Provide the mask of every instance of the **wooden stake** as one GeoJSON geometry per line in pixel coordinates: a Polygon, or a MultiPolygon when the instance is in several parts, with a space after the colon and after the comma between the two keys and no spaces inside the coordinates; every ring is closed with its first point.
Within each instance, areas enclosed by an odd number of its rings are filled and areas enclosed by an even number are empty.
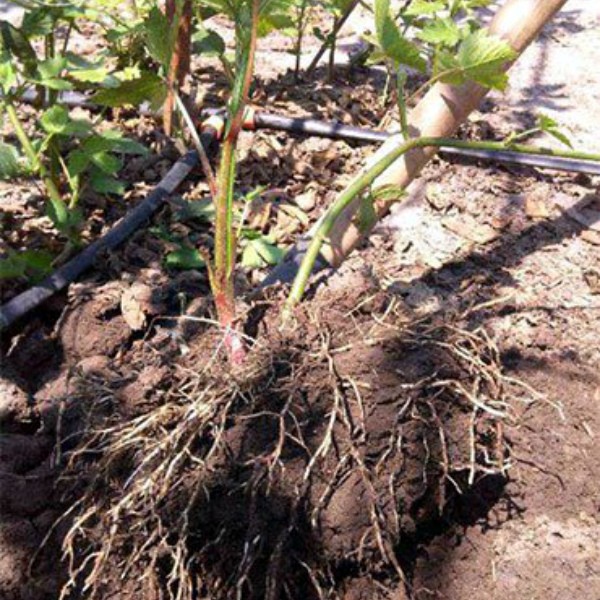
{"type": "MultiPolygon", "coordinates": [[[[412,137],[451,137],[472,111],[476,109],[489,90],[474,83],[470,82],[460,86],[437,83],[410,113],[409,118],[409,127],[412,137]]],[[[542,28],[566,2],[566,0],[508,0],[499,10],[489,27],[490,33],[504,38],[520,55],[538,34],[542,28]]],[[[359,228],[353,221],[362,200],[359,196],[338,218],[321,253],[330,265],[337,267],[370,231],[363,226],[359,228]]],[[[417,177],[424,166],[437,152],[437,148],[414,148],[389,167],[373,184],[374,188],[393,186],[405,188],[417,177]]],[[[389,153],[391,149],[404,143],[404,137],[400,134],[391,138],[380,147],[368,161],[368,166],[373,164],[389,153]]],[[[378,219],[385,215],[393,202],[383,200],[376,203],[375,209],[378,219]]]]}

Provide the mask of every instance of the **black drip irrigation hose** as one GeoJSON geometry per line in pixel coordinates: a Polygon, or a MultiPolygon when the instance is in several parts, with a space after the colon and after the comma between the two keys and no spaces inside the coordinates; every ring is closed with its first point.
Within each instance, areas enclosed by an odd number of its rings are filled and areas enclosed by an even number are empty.
{"type": "MultiPolygon", "coordinates": [[[[395,134],[309,118],[292,117],[264,112],[252,112],[252,122],[249,128],[287,131],[291,133],[366,143],[382,143],[395,134]]],[[[529,166],[546,169],[595,175],[600,175],[600,163],[589,160],[551,156],[529,155],[508,150],[492,150],[444,147],[440,147],[440,154],[444,157],[462,157],[494,162],[529,166]]],[[[70,107],[97,108],[88,96],[79,92],[65,91],[60,94],[60,102],[70,107]]],[[[203,118],[217,114],[226,117],[226,110],[210,108],[200,111],[203,118]]],[[[23,102],[32,103],[36,101],[37,95],[36,91],[32,89],[25,91],[21,98],[23,102]]],[[[138,110],[143,115],[153,114],[148,103],[143,103],[138,110]]]]}
{"type": "MultiPolygon", "coordinates": [[[[299,134],[369,143],[380,143],[385,141],[395,134],[350,126],[339,123],[328,122],[312,119],[296,118],[261,112],[256,112],[254,116],[254,128],[259,129],[281,130],[299,134]]],[[[600,175],[600,163],[590,160],[525,154],[508,150],[491,150],[464,148],[456,148],[441,146],[440,153],[444,156],[451,156],[464,157],[511,164],[526,165],[540,168],[596,175],[600,175]]]]}
{"type": "MultiPolygon", "coordinates": [[[[153,215],[199,163],[197,151],[190,151],[177,161],[150,194],[120,220],[105,234],[41,282],[15,297],[0,308],[0,330],[7,328],[18,319],[37,307],[54,294],[62,290],[76,280],[78,276],[92,266],[101,253],[113,249],[124,241],[153,215]]],[[[214,151],[217,133],[214,129],[206,128],[199,137],[208,154],[214,151]]]]}
{"type": "MultiPolygon", "coordinates": [[[[197,151],[191,151],[178,160],[150,194],[106,233],[40,283],[18,295],[0,308],[0,331],[7,328],[18,319],[76,280],[79,275],[92,266],[100,253],[114,248],[124,241],[150,218],[199,163],[197,151]]],[[[249,129],[266,129],[286,131],[299,134],[369,143],[382,143],[394,134],[313,119],[290,117],[263,112],[253,112],[245,127],[249,129]]],[[[533,155],[525,155],[507,150],[489,150],[441,147],[442,154],[524,165],[596,175],[600,175],[600,163],[589,160],[533,155]]],[[[304,234],[286,255],[283,261],[270,272],[260,285],[259,289],[278,283],[289,283],[294,279],[310,241],[310,234],[304,234]]],[[[96,107],[86,95],[75,92],[65,92],[59,97],[62,103],[71,107],[82,106],[90,108],[96,107]]],[[[203,129],[200,137],[204,148],[209,155],[214,150],[219,133],[209,126],[203,129]]],[[[206,109],[201,112],[203,117],[226,113],[223,109],[206,109]]],[[[35,91],[26,91],[20,100],[32,103],[36,98],[35,91]]],[[[318,260],[313,272],[324,270],[328,265],[325,260],[318,260]]],[[[150,114],[150,108],[144,105],[139,109],[142,114],[150,114]]]]}

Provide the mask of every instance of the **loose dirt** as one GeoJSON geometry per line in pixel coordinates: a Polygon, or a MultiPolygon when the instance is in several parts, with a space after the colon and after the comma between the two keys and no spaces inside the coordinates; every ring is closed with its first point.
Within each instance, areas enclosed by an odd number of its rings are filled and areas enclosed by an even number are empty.
{"type": "MultiPolygon", "coordinates": [[[[254,343],[245,372],[230,376],[219,352],[219,335],[212,326],[205,273],[196,270],[179,275],[164,269],[163,257],[173,243],[159,232],[169,228],[199,244],[210,237],[205,223],[182,216],[183,199],[201,198],[206,185],[194,178],[145,230],[100,262],[93,273],[20,325],[3,341],[0,377],[0,599],[55,599],[69,579],[68,562],[59,562],[61,544],[74,549],[72,571],[94,555],[70,586],[81,598],[86,578],[101,598],[159,598],[187,583],[193,597],[431,599],[600,598],[600,534],[599,363],[600,194],[596,178],[441,160],[431,165],[405,202],[378,228],[367,245],[312,294],[291,330],[280,333],[276,316],[283,295],[276,289],[244,307],[254,343]]],[[[253,208],[257,226],[289,242],[315,218],[371,150],[338,142],[295,139],[264,132],[245,138],[241,167],[243,189],[266,183],[271,193],[253,208]]],[[[267,110],[316,115],[375,127],[387,110],[379,105],[380,73],[340,70],[338,82],[290,86],[290,75],[257,85],[256,100],[267,110]]],[[[551,56],[554,43],[595,60],[587,42],[597,31],[597,10],[578,2],[529,53],[551,56]]],[[[503,98],[492,97],[462,131],[472,137],[503,138],[512,128],[503,98]]],[[[560,92],[576,99],[561,112],[575,129],[576,139],[592,143],[594,115],[578,108],[576,85],[565,85],[560,92]]],[[[175,158],[172,147],[157,162],[132,166],[129,175],[140,190],[175,158]]],[[[12,190],[13,217],[33,209],[35,199],[20,204],[12,190]]],[[[238,282],[241,291],[250,289],[261,273],[244,273],[238,282]]],[[[217,100],[220,88],[205,73],[206,97],[217,100]]],[[[552,95],[556,82],[544,80],[535,93],[552,95]]],[[[527,82],[532,70],[518,69],[514,81],[527,82]]],[[[521,107],[524,121],[534,119],[530,105],[521,107]]],[[[548,62],[543,77],[563,72],[548,62]]],[[[106,222],[117,219],[124,207],[116,208],[106,222]]],[[[586,97],[600,84],[589,81],[586,97]]],[[[152,135],[144,121],[140,134],[152,135]]]]}

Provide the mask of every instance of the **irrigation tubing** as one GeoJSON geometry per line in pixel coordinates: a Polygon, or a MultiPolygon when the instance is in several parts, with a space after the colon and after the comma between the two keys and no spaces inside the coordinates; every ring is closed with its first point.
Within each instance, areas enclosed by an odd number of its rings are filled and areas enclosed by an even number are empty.
{"type": "MultiPolygon", "coordinates": [[[[18,319],[37,307],[54,294],[62,290],[75,281],[80,274],[92,267],[99,255],[118,246],[147,221],[162,205],[199,163],[198,153],[194,150],[187,153],[174,164],[165,176],[145,199],[129,212],[106,233],[41,282],[15,297],[0,308],[0,330],[7,328],[18,319]]],[[[206,127],[199,138],[208,154],[214,151],[218,135],[217,131],[206,127]]]]}
{"type": "MultiPolygon", "coordinates": [[[[190,151],[176,162],[151,193],[106,233],[40,283],[18,295],[0,308],[0,330],[4,329],[76,280],[78,276],[93,265],[100,253],[114,248],[119,245],[147,221],[199,163],[197,151],[190,151]]],[[[299,134],[369,143],[382,143],[393,134],[331,122],[251,111],[245,121],[244,128],[279,130],[299,134]]],[[[526,155],[508,150],[490,150],[442,147],[440,151],[444,154],[573,172],[600,175],[600,164],[594,161],[548,156],[526,155]]],[[[310,242],[310,235],[306,234],[300,238],[281,263],[267,275],[259,287],[263,288],[276,283],[288,283],[293,280],[310,242]]],[[[61,102],[68,106],[95,107],[86,95],[75,92],[66,92],[61,95],[61,102]]],[[[210,127],[204,127],[200,137],[203,145],[208,153],[213,152],[219,135],[218,131],[210,127]]],[[[224,114],[223,109],[206,109],[200,114],[204,117],[224,114]]],[[[32,102],[36,99],[34,91],[28,91],[20,98],[25,102],[32,102]]],[[[328,266],[327,262],[323,259],[316,262],[314,272],[322,270],[328,266]]],[[[142,106],[140,111],[146,113],[150,112],[149,108],[142,106]]]]}
{"type": "MultiPolygon", "coordinates": [[[[347,125],[341,123],[324,121],[310,118],[292,117],[265,112],[252,110],[244,124],[245,129],[264,129],[286,131],[291,133],[366,143],[382,143],[395,134],[347,125]]],[[[591,160],[537,155],[526,155],[508,150],[493,150],[441,147],[439,152],[444,157],[462,157],[508,164],[524,165],[539,168],[592,175],[600,175],[600,163],[591,160]]],[[[88,96],[80,92],[66,91],[60,94],[60,102],[70,107],[81,107],[92,108],[96,107],[88,96]]],[[[226,109],[208,108],[201,111],[202,119],[217,114],[225,117],[226,109]]],[[[37,97],[35,90],[29,89],[21,97],[22,102],[33,103],[37,97]]],[[[147,115],[154,114],[146,102],[139,107],[140,114],[147,115]]]]}
{"type": "MultiPolygon", "coordinates": [[[[254,115],[254,128],[259,129],[267,129],[288,131],[293,133],[337,139],[371,143],[379,143],[385,141],[395,134],[350,126],[339,123],[309,119],[289,117],[257,111],[254,115]]],[[[463,157],[523,165],[527,165],[541,168],[597,175],[600,175],[600,163],[590,160],[534,155],[526,155],[508,150],[492,150],[461,148],[454,148],[442,146],[440,150],[441,155],[463,157]]]]}

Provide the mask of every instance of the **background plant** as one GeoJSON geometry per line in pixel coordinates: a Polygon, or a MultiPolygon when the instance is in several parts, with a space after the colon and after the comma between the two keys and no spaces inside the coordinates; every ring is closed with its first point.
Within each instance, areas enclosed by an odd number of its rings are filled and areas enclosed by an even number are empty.
{"type": "MultiPolygon", "coordinates": [[[[81,215],[78,209],[81,196],[87,188],[101,194],[123,194],[124,186],[116,177],[122,166],[121,154],[140,154],[146,151],[143,146],[125,138],[116,130],[99,130],[91,120],[72,118],[69,111],[59,103],[59,92],[92,89],[100,85],[116,85],[118,80],[101,60],[90,61],[69,51],[72,32],[77,29],[80,19],[95,21],[101,17],[97,11],[79,6],[64,3],[59,5],[27,5],[21,26],[17,27],[5,21],[0,22],[0,112],[6,116],[18,144],[5,140],[0,147],[0,177],[7,178],[20,173],[40,176],[47,199],[47,213],[57,230],[64,235],[71,245],[77,244],[81,215]],[[22,95],[35,90],[37,104],[43,111],[34,123],[26,125],[17,107],[22,95]]],[[[24,269],[11,269],[16,273],[24,269]]],[[[8,260],[15,262],[14,256],[8,260]]]]}

